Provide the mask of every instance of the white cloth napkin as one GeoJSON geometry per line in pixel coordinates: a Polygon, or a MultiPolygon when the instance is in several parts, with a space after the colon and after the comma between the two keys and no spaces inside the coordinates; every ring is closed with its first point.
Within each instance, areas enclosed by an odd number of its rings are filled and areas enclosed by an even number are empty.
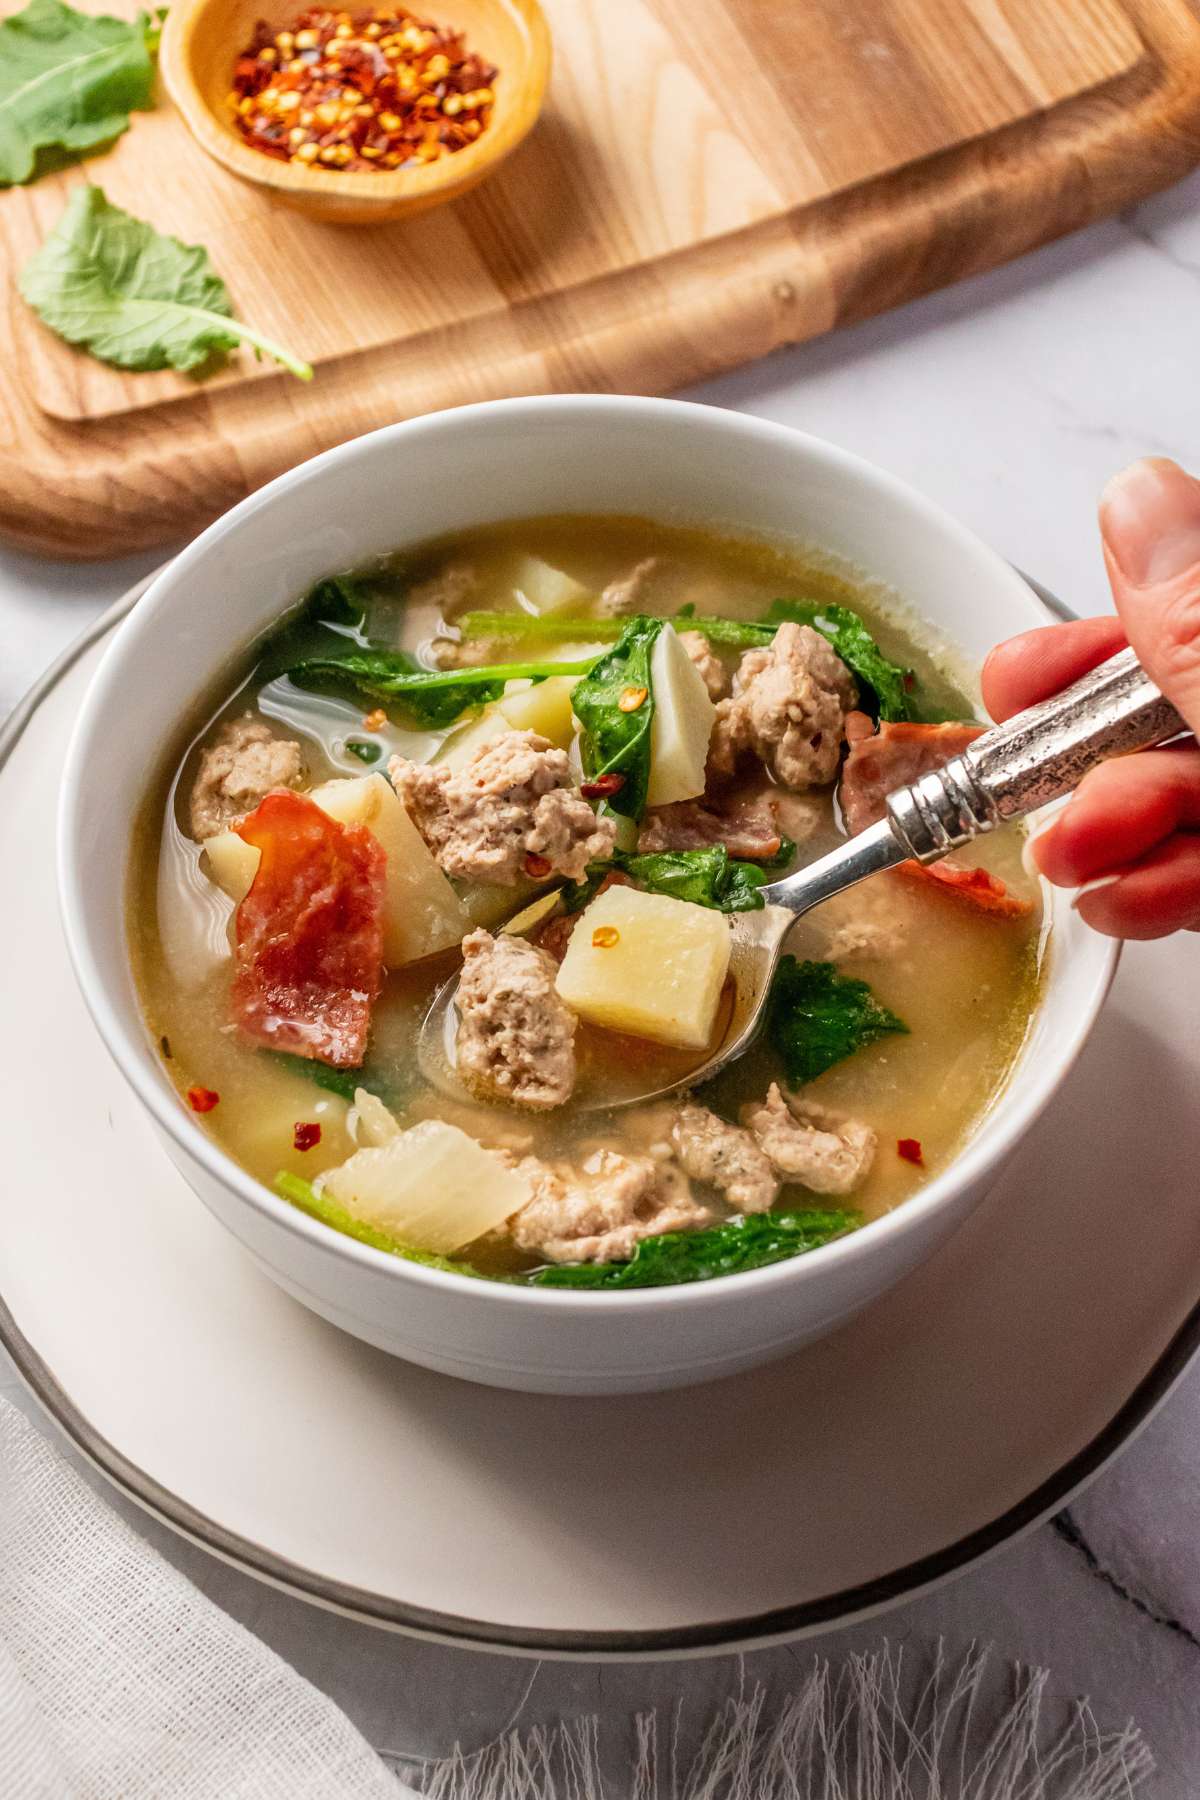
{"type": "Polygon", "coordinates": [[[339,1709],[259,1640],[221,1612],[102,1502],[14,1407],[0,1399],[0,1793],[4,1800],[402,1800],[413,1793],[391,1774],[339,1709]]]}
{"type": "MultiPolygon", "coordinates": [[[[16,1409],[0,1398],[0,1800],[416,1800],[332,1702],[200,1593],[110,1509],[16,1409]]],[[[1137,1728],[1101,1731],[1085,1705],[1055,1705],[1044,1670],[1009,1667],[980,1648],[951,1663],[936,1645],[912,1658],[883,1643],[879,1652],[834,1663],[814,1657],[799,1685],[778,1696],[757,1688],[731,1695],[685,1751],[675,1716],[642,1712],[615,1771],[605,1753],[605,1722],[593,1715],[507,1732],[484,1748],[424,1766],[419,1775],[426,1800],[808,1800],[1127,1800],[1153,1766],[1137,1728]]]]}

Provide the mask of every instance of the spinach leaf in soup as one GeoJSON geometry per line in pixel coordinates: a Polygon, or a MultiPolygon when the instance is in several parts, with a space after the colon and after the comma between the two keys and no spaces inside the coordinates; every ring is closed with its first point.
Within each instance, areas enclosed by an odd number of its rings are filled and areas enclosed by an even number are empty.
{"type": "Polygon", "coordinates": [[[835,604],[775,600],[768,610],[767,621],[776,624],[789,620],[810,626],[824,636],[854,675],[859,685],[861,706],[874,720],[903,721],[914,717],[910,696],[912,674],[886,657],[860,615],[849,608],[835,604]]]}
{"type": "Polygon", "coordinates": [[[635,615],[626,622],[616,643],[592,665],[572,693],[572,707],[582,727],[580,746],[583,769],[588,783],[609,776],[618,778],[620,785],[605,800],[612,811],[637,822],[644,812],[649,778],[654,700],[650,670],[653,647],[666,621],[645,615],[635,615]]]}
{"type": "Polygon", "coordinates": [[[769,999],[768,1036],[782,1062],[789,1086],[796,1088],[814,1080],[828,1068],[881,1037],[894,1033],[907,1034],[908,1026],[876,999],[867,982],[840,974],[832,962],[798,961],[794,956],[782,957],[769,999]]]}
{"type": "Polygon", "coordinates": [[[808,1209],[799,1211],[772,1211],[735,1218],[714,1227],[647,1238],[640,1241],[631,1260],[619,1263],[560,1265],[538,1271],[531,1279],[537,1286],[605,1291],[680,1284],[749,1271],[817,1249],[852,1230],[861,1222],[861,1215],[851,1210],[808,1209]]]}
{"type": "Polygon", "coordinates": [[[786,865],[795,853],[795,845],[789,840],[782,840],[780,853],[769,864],[730,858],[724,844],[692,850],[619,855],[619,865],[640,886],[727,913],[763,909],[764,902],[759,890],[768,883],[776,867],[786,865]]]}

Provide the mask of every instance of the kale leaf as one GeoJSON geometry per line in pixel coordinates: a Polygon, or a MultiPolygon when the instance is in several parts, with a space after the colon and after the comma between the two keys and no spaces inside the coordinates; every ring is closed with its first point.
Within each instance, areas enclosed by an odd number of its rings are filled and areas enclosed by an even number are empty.
{"type": "Polygon", "coordinates": [[[769,1001],[768,1032],[771,1043],[781,1059],[789,1085],[796,1088],[811,1081],[840,1060],[889,1033],[907,1033],[908,1027],[894,1014],[875,999],[867,982],[840,974],[832,962],[799,961],[786,955],[779,964],[769,1001]]]}
{"type": "Polygon", "coordinates": [[[83,14],[58,0],[33,0],[22,11],[0,23],[0,187],[25,183],[35,174],[40,153],[49,149],[79,154],[111,142],[129,127],[131,111],[150,109],[159,26],[143,13],[129,20],[83,14]]]}
{"type": "Polygon", "coordinates": [[[358,1241],[397,1257],[427,1267],[479,1279],[489,1279],[468,1264],[404,1244],[387,1233],[357,1218],[323,1192],[315,1192],[312,1184],[301,1176],[282,1170],[275,1178],[275,1190],[286,1200],[319,1222],[358,1241]]]}
{"type": "Polygon", "coordinates": [[[640,1241],[631,1260],[623,1263],[559,1265],[536,1272],[530,1279],[536,1286],[607,1291],[701,1281],[760,1268],[818,1248],[854,1229],[862,1220],[855,1211],[810,1209],[790,1212],[769,1212],[736,1218],[711,1228],[665,1234],[640,1241]]]}
{"type": "Polygon", "coordinates": [[[650,667],[653,647],[666,621],[646,615],[635,615],[627,620],[615,645],[597,660],[573,691],[571,703],[583,729],[580,747],[584,772],[589,780],[612,774],[623,777],[623,784],[607,803],[614,812],[639,821],[645,808],[651,757],[651,734],[654,706],[650,667]]]}
{"type": "Polygon", "coordinates": [[[874,718],[888,721],[907,720],[914,716],[909,695],[911,674],[885,656],[861,617],[851,609],[840,605],[777,600],[768,609],[767,622],[777,624],[789,620],[810,625],[824,636],[859,681],[861,706],[874,718]]]}
{"type": "Polygon", "coordinates": [[[70,343],[87,349],[98,358],[123,369],[192,371],[244,341],[281,364],[303,381],[312,379],[311,366],[233,317],[229,291],[202,246],[186,245],[110,203],[99,187],[77,186],[56,226],[19,273],[19,292],[48,327],[70,343]]]}
{"type": "Polygon", "coordinates": [[[780,853],[768,864],[730,858],[724,844],[684,851],[619,854],[614,859],[632,879],[651,890],[728,913],[763,909],[764,902],[759,890],[766,885],[774,868],[785,865],[795,853],[795,844],[782,839],[780,853]]]}
{"type": "Polygon", "coordinates": [[[375,699],[399,701],[417,721],[433,729],[451,724],[467,710],[499,698],[509,680],[525,678],[544,679],[552,675],[584,673],[592,667],[592,661],[527,662],[445,671],[423,669],[412,657],[401,651],[383,651],[354,647],[309,656],[282,671],[298,683],[332,680],[342,682],[375,699]]]}

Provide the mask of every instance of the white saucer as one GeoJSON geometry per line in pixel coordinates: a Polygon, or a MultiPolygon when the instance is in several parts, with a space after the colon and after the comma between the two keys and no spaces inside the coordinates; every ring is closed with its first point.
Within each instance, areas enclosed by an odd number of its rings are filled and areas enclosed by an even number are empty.
{"type": "Polygon", "coordinates": [[[99,649],[97,635],[55,672],[0,740],[0,979],[5,1023],[0,1035],[0,1337],[43,1404],[100,1469],[167,1523],[251,1572],[367,1620],[449,1641],[553,1655],[673,1655],[797,1635],[896,1602],[964,1567],[1059,1507],[1149,1416],[1200,1343],[1200,1109],[1196,1108],[1195,941],[1134,951],[1081,1065],[991,1197],[941,1255],[859,1321],[790,1360],[726,1383],[649,1397],[573,1400],[474,1388],[394,1361],[322,1323],[264,1279],[180,1181],[95,1035],[66,964],[53,887],[53,828],[62,746],[99,649]]]}

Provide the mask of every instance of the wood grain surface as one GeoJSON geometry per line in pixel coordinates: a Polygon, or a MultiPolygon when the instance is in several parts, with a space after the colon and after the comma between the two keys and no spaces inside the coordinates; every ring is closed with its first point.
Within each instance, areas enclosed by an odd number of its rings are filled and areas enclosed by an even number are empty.
{"type": "MultiPolygon", "coordinates": [[[[0,196],[0,240],[9,296],[0,321],[0,534],[57,555],[102,556],[182,536],[296,461],[371,427],[432,408],[505,394],[574,389],[661,391],[870,314],[1005,259],[1164,186],[1200,160],[1200,17],[1186,0],[546,0],[556,53],[550,96],[539,127],[492,180],[459,202],[392,227],[337,227],[302,218],[228,176],[197,148],[164,96],[106,155],[0,196]],[[308,388],[242,352],[210,379],[118,372],[58,342],[21,304],[12,277],[58,217],[71,185],[87,177],[162,230],[208,246],[241,315],[311,360],[318,373],[308,388]]],[[[456,0],[429,9],[453,23],[456,0]]]]}

